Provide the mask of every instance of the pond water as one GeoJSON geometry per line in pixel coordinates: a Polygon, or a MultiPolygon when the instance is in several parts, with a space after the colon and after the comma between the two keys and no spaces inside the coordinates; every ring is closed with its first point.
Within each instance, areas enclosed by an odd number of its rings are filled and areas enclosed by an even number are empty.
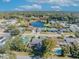
{"type": "Polygon", "coordinates": [[[44,27],[44,23],[40,21],[35,21],[37,22],[33,22],[30,24],[34,27],[40,27],[40,28],[44,27]]]}

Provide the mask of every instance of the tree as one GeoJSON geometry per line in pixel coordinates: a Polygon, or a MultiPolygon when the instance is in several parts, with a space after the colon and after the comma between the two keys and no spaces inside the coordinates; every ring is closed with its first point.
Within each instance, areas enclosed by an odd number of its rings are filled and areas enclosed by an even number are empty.
{"type": "Polygon", "coordinates": [[[62,49],[64,53],[64,56],[69,56],[75,58],[79,58],[79,43],[75,42],[77,43],[71,42],[69,46],[69,44],[67,45],[61,46],[62,49]]]}
{"type": "Polygon", "coordinates": [[[56,46],[56,41],[53,39],[45,39],[44,41],[43,39],[43,43],[42,41],[44,48],[45,46],[45,50],[43,54],[45,56],[50,56],[50,53],[49,52],[53,50],[56,46]]]}
{"type": "Polygon", "coordinates": [[[9,25],[6,30],[6,32],[10,32],[11,35],[14,36],[18,35],[20,32],[17,28],[16,25],[9,25]]]}
{"type": "Polygon", "coordinates": [[[19,18],[18,21],[19,24],[20,22],[20,26],[26,26],[26,22],[25,19],[21,18],[19,18]]]}
{"type": "Polygon", "coordinates": [[[46,57],[47,57],[53,54],[51,53],[53,52],[51,52],[54,47],[55,49],[56,43],[57,42],[53,39],[44,39],[42,42],[31,46],[31,51],[29,52],[35,56],[46,57]]]}
{"type": "Polygon", "coordinates": [[[75,36],[78,37],[79,37],[79,32],[75,32],[75,36]]]}
{"type": "Polygon", "coordinates": [[[20,31],[18,29],[14,29],[12,30],[11,31],[11,35],[14,36],[19,35],[20,31]]]}
{"type": "Polygon", "coordinates": [[[26,44],[23,44],[23,43],[20,38],[21,37],[17,36],[13,39],[12,40],[10,43],[10,50],[19,51],[26,51],[26,44]]]}
{"type": "Polygon", "coordinates": [[[79,58],[79,44],[77,43],[75,44],[71,42],[70,51],[71,57],[79,58]]]}
{"type": "Polygon", "coordinates": [[[4,54],[6,50],[4,48],[0,48],[0,54],[4,54]]]}
{"type": "Polygon", "coordinates": [[[10,30],[18,28],[15,26],[17,25],[8,25],[7,29],[10,30]]]}

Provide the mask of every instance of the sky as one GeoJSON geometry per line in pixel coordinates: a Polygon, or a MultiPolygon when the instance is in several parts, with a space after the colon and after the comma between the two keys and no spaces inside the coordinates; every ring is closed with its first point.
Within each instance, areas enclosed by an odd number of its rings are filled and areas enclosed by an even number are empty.
{"type": "Polygon", "coordinates": [[[0,0],[0,11],[68,11],[79,12],[79,0],[0,0]]]}

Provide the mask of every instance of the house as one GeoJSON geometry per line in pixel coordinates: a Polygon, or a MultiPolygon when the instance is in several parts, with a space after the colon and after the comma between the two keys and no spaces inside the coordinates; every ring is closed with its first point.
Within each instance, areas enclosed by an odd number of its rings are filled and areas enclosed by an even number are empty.
{"type": "Polygon", "coordinates": [[[30,44],[33,45],[41,43],[43,39],[38,38],[34,38],[31,42],[30,44]]]}
{"type": "Polygon", "coordinates": [[[54,20],[50,20],[49,23],[53,24],[56,23],[54,20]]]}
{"type": "Polygon", "coordinates": [[[17,21],[17,19],[8,19],[10,20],[6,20],[6,24],[15,24],[17,21]]]}
{"type": "Polygon", "coordinates": [[[79,32],[79,27],[75,24],[73,24],[70,26],[70,30],[73,32],[79,32]]]}
{"type": "Polygon", "coordinates": [[[48,32],[58,32],[58,29],[54,28],[50,28],[52,29],[48,30],[48,32]]]}
{"type": "Polygon", "coordinates": [[[72,43],[70,42],[77,43],[79,42],[79,38],[73,37],[67,37],[63,39],[65,40],[64,41],[67,43],[72,43]]]}
{"type": "Polygon", "coordinates": [[[62,28],[58,30],[61,32],[70,32],[70,29],[66,28],[62,28]]]}
{"type": "Polygon", "coordinates": [[[31,41],[30,42],[30,46],[32,46],[38,44],[42,44],[42,41],[48,37],[43,37],[39,36],[41,37],[33,37],[31,41]]]}
{"type": "Polygon", "coordinates": [[[7,39],[11,38],[10,37],[10,34],[8,33],[4,33],[0,34],[0,47],[4,45],[6,43],[7,39]]]}

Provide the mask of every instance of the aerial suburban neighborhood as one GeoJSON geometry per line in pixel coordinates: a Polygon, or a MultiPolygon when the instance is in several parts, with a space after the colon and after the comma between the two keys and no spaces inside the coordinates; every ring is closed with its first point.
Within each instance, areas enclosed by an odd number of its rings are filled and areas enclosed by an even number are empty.
{"type": "Polygon", "coordinates": [[[77,13],[68,13],[60,12],[62,13],[58,12],[8,12],[6,13],[1,13],[0,16],[0,58],[5,59],[72,59],[79,58],[79,24],[78,26],[79,20],[79,16],[76,16],[77,13]]]}
{"type": "Polygon", "coordinates": [[[79,59],[79,0],[0,0],[0,59],[79,59]]]}

